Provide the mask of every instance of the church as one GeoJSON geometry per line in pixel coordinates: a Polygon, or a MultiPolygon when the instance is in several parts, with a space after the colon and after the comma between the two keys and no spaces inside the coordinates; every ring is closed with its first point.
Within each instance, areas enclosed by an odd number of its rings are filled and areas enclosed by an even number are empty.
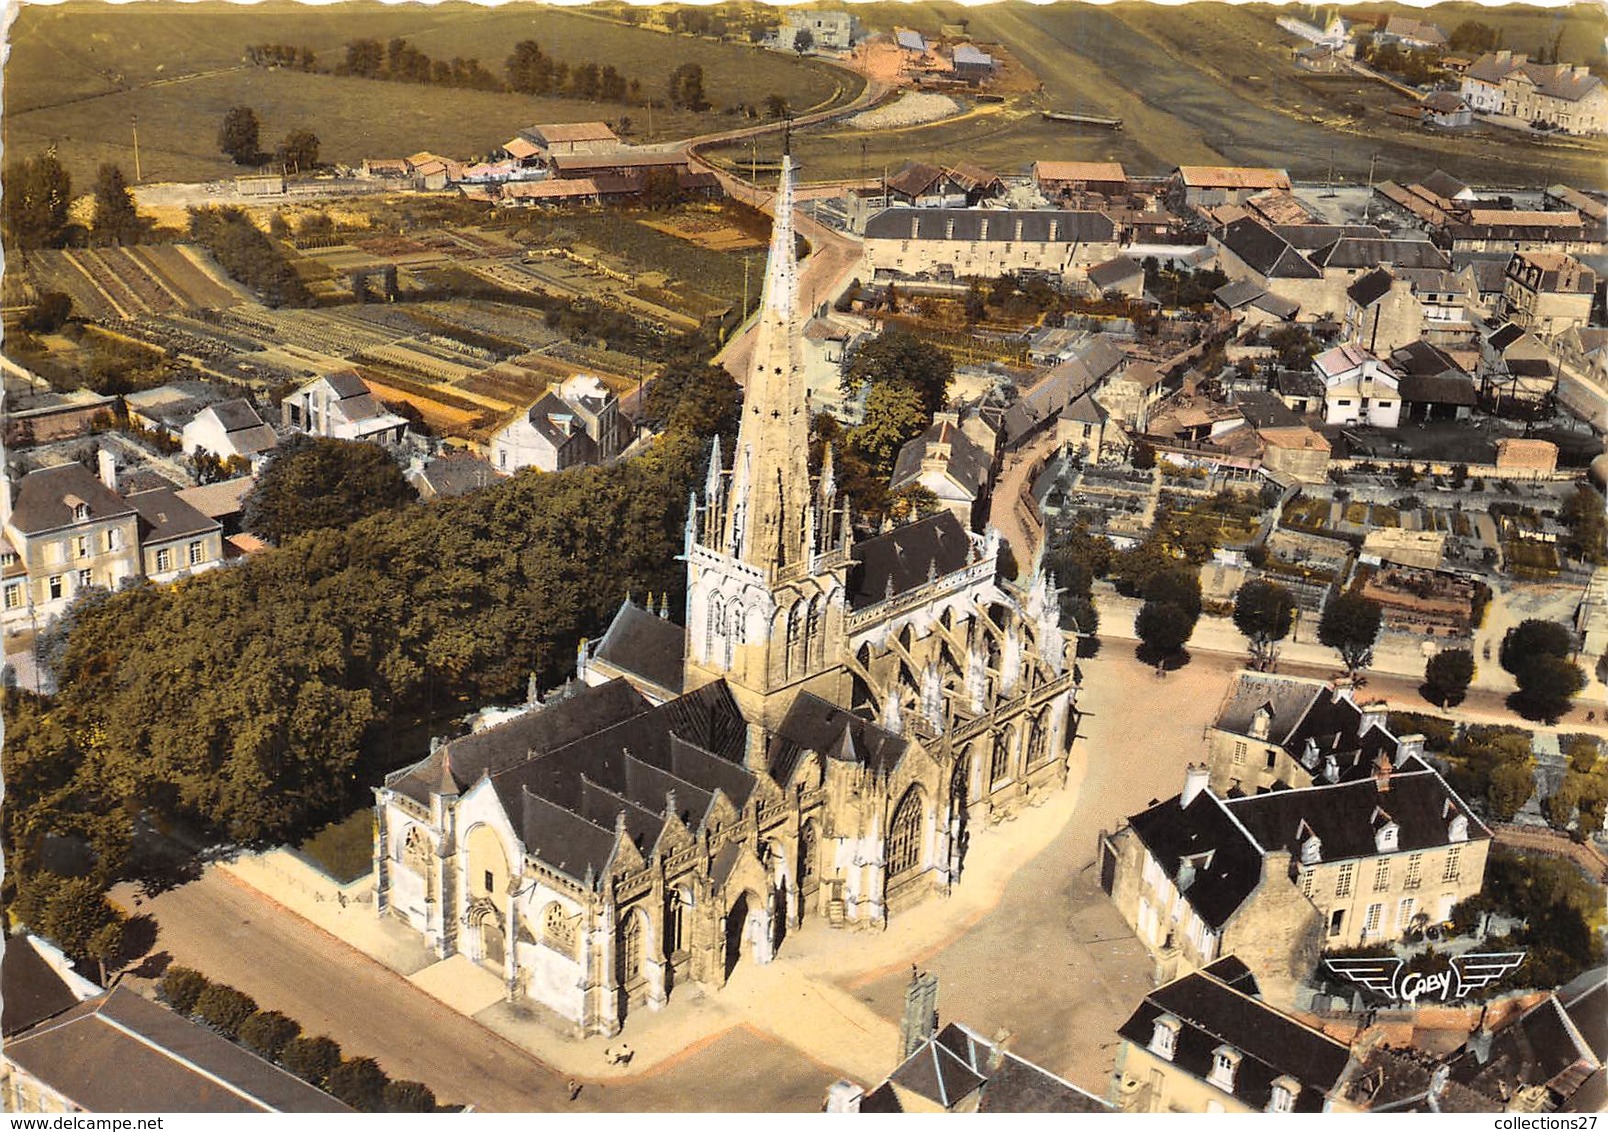
{"type": "Polygon", "coordinates": [[[767,963],[809,917],[846,930],[874,926],[963,882],[969,827],[998,818],[1065,783],[1076,722],[1077,672],[1052,581],[1039,572],[1024,589],[1001,577],[998,533],[974,534],[948,511],[857,542],[848,501],[835,488],[830,451],[812,474],[793,230],[791,157],[784,157],[757,334],[731,468],[716,444],[702,498],[690,501],[685,537],[687,588],[684,624],[628,600],[600,640],[582,643],[571,691],[502,724],[446,743],[376,787],[376,911],[410,926],[439,957],[461,953],[503,979],[509,1000],[541,1008],[578,1036],[617,1033],[634,1010],[663,1008],[683,988],[719,989],[739,963],[767,963]]]}

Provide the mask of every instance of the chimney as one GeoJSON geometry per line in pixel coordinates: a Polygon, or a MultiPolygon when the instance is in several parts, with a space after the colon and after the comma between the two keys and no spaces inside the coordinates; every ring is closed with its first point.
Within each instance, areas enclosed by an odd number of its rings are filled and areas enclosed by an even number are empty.
{"type": "Polygon", "coordinates": [[[994,1073],[999,1070],[1004,1061],[1008,1045],[1013,1036],[1009,1030],[1002,1028],[995,1032],[990,1045],[990,1049],[986,1062],[987,1068],[990,1073],[994,1073]]]}
{"type": "Polygon", "coordinates": [[[1199,764],[1191,763],[1186,768],[1185,784],[1180,799],[1181,807],[1188,807],[1206,787],[1209,779],[1209,767],[1204,763],[1199,764]]]}
{"type": "Polygon", "coordinates": [[[1396,765],[1399,769],[1407,759],[1416,757],[1421,759],[1424,753],[1425,741],[1425,736],[1416,733],[1400,737],[1398,741],[1396,765]]]}
{"type": "Polygon", "coordinates": [[[118,489],[117,484],[117,474],[115,461],[110,451],[105,447],[100,447],[97,453],[97,459],[100,479],[110,492],[116,493],[118,489]]]}
{"type": "Polygon", "coordinates": [[[1358,705],[1359,711],[1358,738],[1363,737],[1371,727],[1385,727],[1387,717],[1387,704],[1382,700],[1373,700],[1366,704],[1358,705]]]}
{"type": "Polygon", "coordinates": [[[1376,783],[1378,793],[1383,794],[1388,793],[1390,789],[1390,777],[1393,769],[1389,758],[1381,751],[1375,764],[1373,776],[1376,783]]]}
{"type": "Polygon", "coordinates": [[[830,1086],[827,1093],[825,1113],[859,1113],[864,1090],[852,1082],[845,1079],[839,1079],[830,1086]]]}

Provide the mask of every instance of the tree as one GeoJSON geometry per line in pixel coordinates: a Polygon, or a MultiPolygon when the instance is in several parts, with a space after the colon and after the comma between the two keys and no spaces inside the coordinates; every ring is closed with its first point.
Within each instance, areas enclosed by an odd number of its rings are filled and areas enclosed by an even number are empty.
{"type": "Polygon", "coordinates": [[[1562,548],[1568,555],[1586,563],[1598,565],[1608,562],[1608,520],[1602,496],[1586,484],[1578,484],[1574,494],[1565,502],[1559,517],[1569,529],[1568,536],[1563,540],[1562,548]]]}
{"type": "Polygon", "coordinates": [[[814,35],[808,28],[801,28],[795,34],[793,45],[796,52],[801,55],[811,50],[814,45],[814,35]]]}
{"type": "Polygon", "coordinates": [[[333,1071],[342,1063],[340,1045],[327,1037],[321,1035],[316,1037],[297,1037],[288,1042],[280,1055],[279,1062],[288,1071],[316,1086],[323,1087],[333,1071]]]}
{"type": "Polygon", "coordinates": [[[1236,596],[1233,617],[1236,627],[1250,642],[1254,668],[1266,670],[1274,660],[1276,643],[1286,637],[1293,623],[1295,605],[1293,596],[1288,589],[1275,583],[1257,579],[1243,583],[1236,596]]]}
{"type": "Polygon", "coordinates": [[[218,145],[221,151],[232,158],[236,164],[252,164],[257,160],[259,152],[260,124],[255,113],[249,106],[235,106],[225,114],[219,130],[218,145]]]}
{"type": "Polygon", "coordinates": [[[1500,43],[1501,35],[1498,29],[1478,21],[1466,20],[1458,24],[1448,36],[1448,47],[1455,52],[1465,52],[1474,55],[1495,51],[1500,43]]]}
{"type": "Polygon", "coordinates": [[[863,422],[849,432],[848,439],[851,446],[864,457],[875,473],[884,478],[891,473],[900,448],[926,428],[930,418],[924,408],[919,392],[907,384],[878,384],[872,386],[867,397],[863,422]]]}
{"type": "Polygon", "coordinates": [[[22,328],[35,333],[54,333],[68,320],[72,312],[72,300],[69,294],[60,291],[46,290],[39,292],[34,304],[23,317],[22,328]]]}
{"type": "Polygon", "coordinates": [[[258,1011],[247,1018],[239,1025],[238,1037],[241,1043],[268,1060],[276,1060],[288,1043],[300,1036],[301,1029],[298,1023],[278,1011],[258,1011]]]}
{"type": "Polygon", "coordinates": [[[767,116],[773,119],[781,119],[787,117],[789,113],[789,106],[787,100],[782,94],[772,92],[766,99],[766,108],[767,116]]]}
{"type": "Polygon", "coordinates": [[[694,111],[709,110],[710,104],[704,91],[704,77],[701,65],[694,63],[686,63],[677,67],[671,74],[668,87],[669,101],[673,107],[694,111]]]}
{"type": "Polygon", "coordinates": [[[141,233],[141,224],[132,193],[119,167],[114,164],[104,163],[99,167],[95,189],[93,231],[95,242],[106,245],[123,245],[136,243],[141,233]]]}
{"type": "Polygon", "coordinates": [[[378,1112],[381,1108],[388,1077],[373,1059],[368,1057],[346,1058],[328,1073],[327,1089],[335,1097],[352,1108],[364,1112],[378,1112]]]}
{"type": "Polygon", "coordinates": [[[310,130],[304,127],[293,130],[284,137],[277,149],[277,161],[289,171],[298,172],[308,171],[316,166],[319,154],[320,142],[317,136],[310,130]]]}
{"type": "Polygon", "coordinates": [[[1557,622],[1532,618],[1524,621],[1506,633],[1500,647],[1499,661],[1503,669],[1519,678],[1527,667],[1542,657],[1565,658],[1573,651],[1573,640],[1568,628],[1557,622]]]}
{"type": "Polygon", "coordinates": [[[863,384],[903,384],[919,391],[925,412],[930,416],[945,407],[953,374],[953,365],[948,355],[935,346],[906,331],[890,330],[856,348],[850,358],[843,381],[844,394],[852,398],[863,384]]]}
{"type": "Polygon", "coordinates": [[[103,925],[92,934],[85,946],[85,955],[96,962],[99,970],[99,984],[104,986],[108,985],[108,971],[116,969],[121,962],[125,939],[125,924],[120,914],[116,919],[103,925]]]}
{"type": "Polygon", "coordinates": [[[1533,767],[1525,763],[1507,762],[1496,767],[1491,776],[1491,784],[1487,799],[1491,817],[1498,822],[1506,822],[1512,819],[1534,791],[1533,767]]]}
{"type": "Polygon", "coordinates": [[[231,1039],[238,1034],[241,1026],[250,1016],[257,1012],[257,1004],[252,998],[230,986],[212,983],[200,994],[195,1004],[196,1014],[231,1039]]]}
{"type": "Polygon", "coordinates": [[[1202,590],[1197,570],[1186,567],[1175,565],[1152,572],[1141,584],[1141,595],[1148,601],[1172,604],[1182,610],[1193,620],[1198,618],[1202,609],[1202,590]]]}
{"type": "Polygon", "coordinates": [[[1475,660],[1471,651],[1467,649],[1451,649],[1441,651],[1427,661],[1425,672],[1425,691],[1428,698],[1445,709],[1461,702],[1476,672],[1475,660]]]}
{"type": "Polygon", "coordinates": [[[410,1080],[389,1081],[385,1086],[383,1093],[383,1107],[386,1112],[394,1113],[431,1112],[436,1111],[437,1103],[435,1095],[429,1087],[419,1082],[410,1080]]]}
{"type": "Polygon", "coordinates": [[[162,995],[173,1010],[182,1015],[189,1015],[194,1011],[196,1002],[202,992],[211,985],[209,980],[199,972],[187,967],[173,965],[164,974],[160,987],[162,995]]]}
{"type": "Polygon", "coordinates": [[[122,928],[123,914],[108,902],[97,879],[88,876],[63,878],[43,873],[35,884],[48,884],[38,915],[38,923],[31,925],[36,931],[53,941],[74,959],[94,959],[94,947],[100,934],[109,927],[122,928]]]}
{"type": "Polygon", "coordinates": [[[0,210],[8,246],[19,249],[33,249],[60,246],[68,227],[68,213],[71,202],[71,180],[52,149],[39,156],[8,163],[5,169],[3,194],[0,194],[0,210]]]}
{"type": "Polygon", "coordinates": [[[1185,610],[1169,602],[1146,601],[1135,618],[1135,631],[1148,654],[1147,660],[1161,661],[1179,652],[1192,634],[1197,620],[1185,610]]]}
{"type": "Polygon", "coordinates": [[[1580,666],[1564,657],[1541,655],[1525,664],[1517,676],[1519,688],[1513,699],[1513,705],[1525,718],[1554,722],[1568,711],[1572,700],[1587,684],[1586,674],[1580,666]]]}
{"type": "Polygon", "coordinates": [[[1378,602],[1355,593],[1343,593],[1332,598],[1325,607],[1319,626],[1319,639],[1321,643],[1338,651],[1349,672],[1354,676],[1370,665],[1382,624],[1382,610],[1378,602]]]}
{"type": "Polygon", "coordinates": [[[647,416],[655,423],[689,436],[707,440],[718,434],[729,439],[735,436],[740,419],[743,392],[725,368],[701,362],[683,360],[669,364],[648,387],[646,397],[647,416]]]}
{"type": "Polygon", "coordinates": [[[345,527],[366,516],[403,505],[415,497],[396,461],[380,445],[299,435],[280,445],[245,502],[243,521],[246,528],[275,545],[312,530],[345,527]]]}

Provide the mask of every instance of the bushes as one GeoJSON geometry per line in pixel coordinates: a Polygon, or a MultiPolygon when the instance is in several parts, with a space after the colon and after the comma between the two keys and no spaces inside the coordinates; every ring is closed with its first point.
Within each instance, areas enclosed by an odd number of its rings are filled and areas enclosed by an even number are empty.
{"type": "Polygon", "coordinates": [[[193,1013],[199,996],[212,985],[204,975],[190,968],[179,966],[171,966],[164,975],[160,987],[161,993],[173,1010],[187,1016],[193,1013]]]}
{"type": "Polygon", "coordinates": [[[341,1063],[341,1050],[339,1045],[327,1037],[321,1036],[311,1038],[303,1036],[291,1040],[284,1048],[279,1059],[280,1065],[288,1071],[318,1087],[324,1088],[331,1074],[341,1063]]]}
{"type": "Polygon", "coordinates": [[[358,1057],[345,1059],[328,1073],[327,1090],[339,1100],[353,1108],[365,1112],[380,1111],[388,1078],[372,1058],[358,1057]]]}
{"type": "Polygon", "coordinates": [[[275,1060],[289,1043],[300,1036],[301,1028],[298,1023],[277,1011],[258,1011],[250,1016],[239,1027],[238,1038],[242,1043],[266,1059],[275,1060]]]}
{"type": "Polygon", "coordinates": [[[383,1092],[383,1104],[385,1111],[393,1113],[422,1112],[434,1112],[436,1108],[436,1099],[431,1089],[417,1081],[389,1081],[385,1086],[383,1092]]]}
{"type": "Polygon", "coordinates": [[[242,1024],[257,1011],[257,1003],[247,995],[223,984],[210,984],[199,994],[194,1006],[195,1014],[232,1039],[238,1035],[242,1024]]]}

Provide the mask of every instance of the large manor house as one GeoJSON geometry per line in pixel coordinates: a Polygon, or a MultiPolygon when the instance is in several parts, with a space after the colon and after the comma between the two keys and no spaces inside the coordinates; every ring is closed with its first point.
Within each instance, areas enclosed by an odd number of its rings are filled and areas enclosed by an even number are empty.
{"type": "Polygon", "coordinates": [[[1039,572],[1025,589],[1001,578],[997,534],[975,535],[947,512],[856,542],[847,501],[835,488],[830,451],[812,475],[793,231],[791,158],[784,158],[759,323],[731,469],[716,446],[702,500],[692,500],[685,537],[687,588],[684,628],[627,600],[602,639],[582,646],[575,689],[505,723],[447,743],[377,788],[377,910],[415,929],[438,956],[462,953],[503,978],[509,998],[546,1008],[580,1034],[616,1033],[633,1009],[662,1007],[684,987],[720,988],[739,962],[766,963],[808,916],[841,928],[876,926],[962,882],[969,829],[1064,783],[1075,720],[1076,675],[1053,584],[1039,572]]]}

